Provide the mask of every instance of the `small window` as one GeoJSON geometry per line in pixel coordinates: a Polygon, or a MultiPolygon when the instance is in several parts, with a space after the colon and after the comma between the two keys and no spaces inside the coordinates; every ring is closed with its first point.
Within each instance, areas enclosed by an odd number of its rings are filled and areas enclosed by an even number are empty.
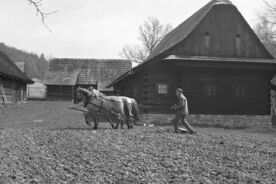
{"type": "Polygon", "coordinates": [[[210,35],[207,31],[205,34],[205,47],[207,50],[210,46],[210,35]]]}
{"type": "Polygon", "coordinates": [[[212,83],[208,83],[210,84],[206,84],[205,87],[205,94],[208,96],[216,96],[216,84],[212,83]]]}
{"type": "Polygon", "coordinates": [[[236,52],[237,56],[241,56],[241,37],[238,33],[236,36],[236,52]]]}
{"type": "Polygon", "coordinates": [[[160,94],[168,94],[168,85],[163,83],[159,83],[157,86],[157,93],[160,94]]]}
{"type": "Polygon", "coordinates": [[[245,95],[245,86],[241,84],[236,84],[238,85],[234,85],[233,92],[234,92],[234,96],[239,97],[244,97],[245,95]]]}

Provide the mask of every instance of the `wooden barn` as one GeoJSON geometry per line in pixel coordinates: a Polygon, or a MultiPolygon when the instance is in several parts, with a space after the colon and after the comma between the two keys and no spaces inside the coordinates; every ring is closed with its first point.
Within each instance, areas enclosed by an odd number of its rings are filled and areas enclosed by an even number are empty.
{"type": "Polygon", "coordinates": [[[71,100],[73,97],[74,89],[79,86],[87,88],[92,86],[106,94],[113,94],[113,88],[106,88],[107,84],[127,71],[131,69],[131,62],[127,60],[113,59],[56,59],[52,60],[51,59],[44,83],[46,84],[47,88],[47,99],[62,99],[71,100]]]}
{"type": "Polygon", "coordinates": [[[261,115],[270,114],[270,81],[276,73],[276,63],[273,57],[264,46],[238,10],[229,0],[212,0],[173,30],[159,43],[145,62],[130,70],[109,84],[108,87],[114,87],[117,94],[131,96],[137,99],[139,103],[148,107],[144,112],[169,112],[169,108],[175,101],[175,88],[180,87],[184,90],[184,94],[188,100],[190,113],[195,114],[234,114],[261,115]]]}
{"type": "Polygon", "coordinates": [[[26,85],[32,83],[34,82],[29,78],[28,78],[26,74],[21,71],[16,65],[7,55],[0,51],[0,103],[12,103],[19,102],[24,100],[26,96],[26,85]]]}

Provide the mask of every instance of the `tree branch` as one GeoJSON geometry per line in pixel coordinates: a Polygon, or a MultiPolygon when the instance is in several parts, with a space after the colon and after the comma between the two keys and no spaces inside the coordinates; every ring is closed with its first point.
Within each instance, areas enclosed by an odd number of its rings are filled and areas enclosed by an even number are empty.
{"type": "Polygon", "coordinates": [[[53,14],[57,12],[57,10],[50,12],[46,12],[42,11],[41,7],[42,5],[42,0],[27,0],[31,6],[32,5],[36,10],[36,15],[39,16],[40,16],[41,20],[41,21],[45,27],[49,32],[53,32],[51,30],[46,23],[45,20],[47,16],[53,14]]]}
{"type": "Polygon", "coordinates": [[[146,60],[148,56],[152,53],[153,50],[158,44],[165,36],[168,32],[170,32],[172,28],[170,24],[165,25],[167,26],[162,25],[158,19],[154,17],[149,17],[147,21],[145,21],[142,26],[141,24],[139,27],[139,32],[138,39],[140,43],[141,44],[132,46],[125,45],[121,53],[120,54],[121,56],[130,60],[137,63],[140,63],[146,60]]]}
{"type": "Polygon", "coordinates": [[[258,13],[257,16],[257,22],[255,26],[255,30],[257,34],[260,39],[264,44],[269,51],[275,56],[276,56],[276,3],[272,1],[264,0],[263,1],[263,5],[261,13],[258,13]]]}

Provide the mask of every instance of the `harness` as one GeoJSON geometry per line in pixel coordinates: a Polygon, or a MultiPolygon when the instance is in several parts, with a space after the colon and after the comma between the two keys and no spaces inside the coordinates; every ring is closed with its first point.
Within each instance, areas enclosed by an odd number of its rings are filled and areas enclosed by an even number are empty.
{"type": "Polygon", "coordinates": [[[85,105],[86,104],[85,108],[88,104],[94,105],[93,106],[97,108],[98,108],[98,112],[102,112],[103,108],[103,100],[99,98],[98,100],[100,100],[100,105],[94,104],[96,103],[91,102],[90,98],[87,98],[85,105]]]}

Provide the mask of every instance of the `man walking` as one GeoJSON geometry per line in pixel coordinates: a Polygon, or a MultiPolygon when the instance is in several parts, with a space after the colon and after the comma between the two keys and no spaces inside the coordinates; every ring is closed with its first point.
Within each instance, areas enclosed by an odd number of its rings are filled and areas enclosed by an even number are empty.
{"type": "Polygon", "coordinates": [[[183,90],[181,88],[177,88],[176,90],[176,94],[178,103],[172,106],[171,109],[175,110],[175,118],[173,120],[174,128],[174,132],[177,133],[178,133],[179,129],[178,128],[178,123],[180,119],[181,121],[184,126],[189,132],[191,134],[193,134],[197,132],[194,130],[193,129],[186,120],[185,118],[188,113],[188,105],[186,97],[183,94],[183,90]]]}

